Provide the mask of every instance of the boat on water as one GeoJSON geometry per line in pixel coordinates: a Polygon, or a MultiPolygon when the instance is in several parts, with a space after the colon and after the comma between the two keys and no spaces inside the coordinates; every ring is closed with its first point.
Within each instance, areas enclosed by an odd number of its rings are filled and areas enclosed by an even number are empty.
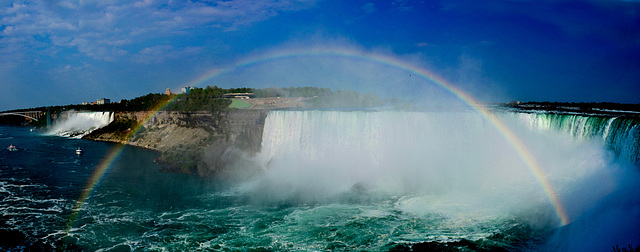
{"type": "Polygon", "coordinates": [[[18,150],[15,145],[11,144],[7,149],[10,151],[17,151],[18,150]]]}
{"type": "Polygon", "coordinates": [[[76,154],[81,155],[83,152],[79,146],[76,150],[76,154]]]}

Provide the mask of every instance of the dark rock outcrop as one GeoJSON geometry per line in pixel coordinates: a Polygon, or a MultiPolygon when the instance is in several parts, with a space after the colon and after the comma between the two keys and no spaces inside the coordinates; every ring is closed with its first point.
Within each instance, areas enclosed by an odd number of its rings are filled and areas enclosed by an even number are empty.
{"type": "Polygon", "coordinates": [[[84,137],[87,139],[117,142],[146,148],[159,151],[161,155],[158,161],[164,164],[163,171],[187,173],[206,177],[217,176],[227,176],[233,172],[228,169],[230,164],[254,155],[260,151],[264,122],[270,110],[226,110],[213,113],[205,112],[173,112],[169,111],[153,112],[117,112],[114,121],[106,127],[95,131],[84,137]]]}

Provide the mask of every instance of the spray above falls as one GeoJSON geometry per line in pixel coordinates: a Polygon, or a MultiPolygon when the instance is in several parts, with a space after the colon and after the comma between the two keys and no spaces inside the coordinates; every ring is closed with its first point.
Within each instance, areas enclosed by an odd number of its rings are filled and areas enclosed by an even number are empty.
{"type": "MultiPolygon", "coordinates": [[[[569,222],[568,228],[591,222],[601,216],[608,216],[607,208],[602,208],[612,195],[627,195],[637,187],[632,183],[639,173],[628,163],[620,162],[620,157],[596,138],[584,139],[560,130],[549,130],[526,114],[496,112],[495,116],[511,129],[540,165],[540,174],[535,174],[501,132],[483,116],[470,111],[446,112],[369,111],[271,111],[266,119],[261,151],[256,158],[264,173],[250,185],[250,193],[258,202],[311,205],[341,202],[367,204],[380,198],[392,212],[421,217],[440,216],[444,221],[443,227],[461,230],[456,239],[487,239],[492,234],[485,227],[505,228],[514,220],[538,227],[557,228],[564,224],[563,215],[552,201],[552,197],[538,177],[543,176],[553,188],[552,192],[565,209],[569,222]]],[[[605,120],[607,139],[630,135],[622,126],[615,130],[618,119],[605,120]]],[[[636,217],[627,205],[622,205],[623,213],[615,218],[632,219],[636,217]]],[[[571,240],[559,238],[551,247],[560,247],[571,240]]],[[[615,232],[615,227],[602,224],[603,230],[615,232]]],[[[440,239],[425,236],[423,240],[440,239]]],[[[631,148],[638,138],[631,140],[631,148]]],[[[635,127],[625,127],[632,132],[635,127]]],[[[614,223],[620,221],[606,219],[614,223]]]]}
{"type": "Polygon", "coordinates": [[[531,129],[550,130],[560,132],[570,135],[576,139],[583,141],[587,141],[592,140],[601,142],[605,147],[613,152],[617,157],[630,162],[636,165],[640,165],[640,120],[635,117],[601,116],[578,115],[572,114],[528,113],[518,113],[518,115],[531,129]]]}
{"type": "Polygon", "coordinates": [[[49,134],[75,138],[81,138],[95,130],[105,126],[112,122],[114,120],[114,116],[113,112],[66,112],[58,118],[47,132],[49,134]]]}
{"type": "MultiPolygon", "coordinates": [[[[318,201],[356,189],[395,195],[428,195],[451,199],[458,197],[462,199],[474,198],[483,199],[477,203],[496,212],[545,205],[550,211],[548,196],[512,147],[490,123],[478,114],[469,112],[442,113],[428,112],[375,111],[272,111],[266,119],[261,152],[258,157],[265,170],[263,182],[266,199],[287,200],[318,201]]],[[[517,117],[504,121],[515,128],[520,127],[518,134],[532,149],[539,161],[545,165],[547,178],[559,191],[566,191],[575,186],[576,178],[567,176],[572,173],[588,177],[603,170],[595,164],[591,167],[564,167],[566,158],[558,153],[571,154],[575,159],[595,157],[582,157],[585,153],[576,152],[572,146],[553,147],[555,142],[568,140],[525,130],[517,117]]]]}

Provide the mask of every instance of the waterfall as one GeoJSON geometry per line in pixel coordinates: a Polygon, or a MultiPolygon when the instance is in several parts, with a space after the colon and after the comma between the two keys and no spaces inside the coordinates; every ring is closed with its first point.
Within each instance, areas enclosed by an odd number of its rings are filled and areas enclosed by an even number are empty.
{"type": "Polygon", "coordinates": [[[112,122],[114,118],[114,113],[110,112],[67,112],[53,123],[52,127],[46,132],[49,134],[75,138],[81,138],[94,130],[105,126],[112,122]]]}
{"type": "MultiPolygon", "coordinates": [[[[535,203],[546,204],[546,199],[527,165],[500,131],[480,114],[472,112],[349,111],[271,111],[265,121],[261,151],[256,158],[264,170],[261,193],[276,200],[287,199],[317,200],[353,190],[362,189],[396,195],[437,195],[452,198],[473,195],[485,203],[499,201],[509,202],[506,207],[518,208],[535,203]],[[524,202],[520,199],[538,199],[524,202]]],[[[571,137],[532,131],[523,126],[516,116],[505,121],[528,145],[549,174],[554,174],[549,179],[560,187],[573,188],[577,177],[587,176],[604,171],[600,166],[604,153],[599,147],[590,145],[577,148],[578,143],[568,143],[571,137]],[[586,161],[592,164],[581,165],[586,161]]]]}
{"type": "Polygon", "coordinates": [[[552,130],[565,133],[579,140],[592,140],[601,141],[603,145],[617,156],[636,165],[640,164],[640,119],[632,117],[617,117],[559,114],[533,113],[518,113],[518,116],[533,129],[552,130]]]}
{"type": "MultiPolygon", "coordinates": [[[[467,175],[481,173],[478,167],[486,165],[484,156],[492,156],[490,152],[493,147],[500,149],[509,148],[502,142],[491,141],[497,134],[478,114],[464,113],[432,113],[389,111],[271,111],[267,117],[263,134],[262,149],[258,157],[274,181],[276,187],[287,186],[291,188],[279,188],[285,190],[290,189],[314,198],[347,191],[354,187],[370,187],[395,193],[402,193],[418,191],[439,191],[462,187],[480,186],[481,182],[467,175]],[[495,144],[492,148],[474,148],[478,146],[495,144]]],[[[510,159],[505,161],[517,163],[518,160],[510,159]]]]}
{"type": "Polygon", "coordinates": [[[639,174],[635,166],[622,159],[638,160],[638,120],[633,118],[498,112],[496,114],[529,151],[540,166],[535,168],[525,162],[505,133],[481,115],[472,111],[456,112],[360,111],[315,111],[271,111],[265,121],[261,151],[255,159],[263,171],[258,178],[247,185],[251,195],[258,201],[291,203],[342,202],[366,202],[370,198],[391,196],[390,204],[400,211],[423,216],[439,215],[449,219],[484,222],[490,220],[526,220],[533,226],[557,228],[559,210],[550,205],[550,195],[555,195],[567,214],[572,224],[563,227],[547,245],[550,251],[563,250],[565,242],[580,244],[585,240],[623,238],[635,235],[638,217],[636,191],[639,174]],[[549,184],[540,182],[540,177],[544,177],[549,184]],[[627,233],[614,233],[621,230],[627,233]]]}

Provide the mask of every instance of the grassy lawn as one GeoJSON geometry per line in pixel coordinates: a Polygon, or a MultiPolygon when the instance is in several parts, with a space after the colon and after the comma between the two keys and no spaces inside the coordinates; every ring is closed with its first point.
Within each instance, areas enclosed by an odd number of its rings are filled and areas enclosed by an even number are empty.
{"type": "Polygon", "coordinates": [[[247,108],[251,106],[252,104],[246,102],[242,100],[237,99],[233,99],[231,105],[228,107],[233,108],[247,108]]]}

